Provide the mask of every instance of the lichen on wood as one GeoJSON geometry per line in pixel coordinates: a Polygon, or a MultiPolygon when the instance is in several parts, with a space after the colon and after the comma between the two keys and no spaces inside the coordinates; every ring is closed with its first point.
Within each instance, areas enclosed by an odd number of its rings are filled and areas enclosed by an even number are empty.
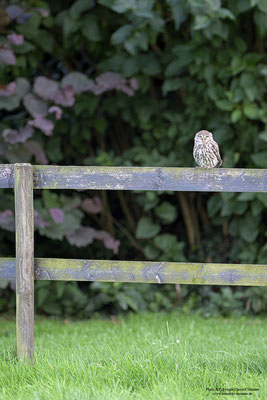
{"type": "MultiPolygon", "coordinates": [[[[34,258],[34,272],[36,280],[102,281],[113,282],[152,283],[194,284],[207,285],[222,285],[267,286],[267,265],[261,264],[226,264],[204,263],[168,262],[97,260],[62,259],[34,258]]],[[[16,260],[11,258],[0,258],[0,279],[15,278],[15,268],[16,260]]]]}
{"type": "MultiPolygon", "coordinates": [[[[121,190],[186,191],[219,192],[267,192],[267,169],[222,169],[182,168],[160,167],[112,167],[90,166],[52,166],[43,165],[41,166],[33,166],[34,186],[35,189],[70,189],[121,190]]],[[[13,166],[5,165],[0,165],[0,188],[10,188],[14,186],[13,173],[13,166]]]]}

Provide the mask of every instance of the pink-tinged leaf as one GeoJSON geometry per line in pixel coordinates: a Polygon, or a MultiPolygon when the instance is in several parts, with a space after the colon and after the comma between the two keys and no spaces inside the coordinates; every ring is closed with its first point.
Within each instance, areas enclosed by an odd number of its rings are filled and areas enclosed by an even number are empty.
{"type": "Polygon", "coordinates": [[[97,196],[92,197],[94,198],[89,198],[84,200],[81,205],[81,208],[85,211],[90,214],[96,214],[101,213],[102,209],[102,204],[100,198],[97,196]]]}
{"type": "Polygon", "coordinates": [[[138,82],[134,77],[129,81],[130,85],[128,87],[127,80],[120,75],[116,73],[110,72],[109,71],[99,75],[96,79],[96,83],[91,82],[86,91],[92,91],[95,95],[99,95],[107,91],[114,90],[122,91],[129,96],[133,96],[135,91],[138,87],[138,82]]]}
{"type": "Polygon", "coordinates": [[[115,240],[115,239],[111,237],[111,238],[104,240],[104,244],[106,248],[112,250],[114,255],[118,254],[120,245],[120,241],[119,240],[115,240]]]}
{"type": "Polygon", "coordinates": [[[94,239],[95,230],[93,228],[87,227],[81,227],[70,233],[66,235],[66,237],[69,243],[78,247],[84,247],[92,243],[94,239]]]}
{"type": "Polygon", "coordinates": [[[134,90],[138,90],[139,88],[139,83],[137,79],[135,78],[131,78],[129,82],[132,89],[134,90]]]}
{"type": "MultiPolygon", "coordinates": [[[[15,92],[13,95],[6,97],[0,97],[0,109],[4,109],[8,111],[11,111],[17,109],[20,105],[21,100],[22,100],[29,90],[30,88],[30,83],[24,78],[17,78],[15,82],[16,86],[15,92]]],[[[11,91],[13,91],[12,87],[13,85],[11,87],[11,91]]],[[[2,85],[2,89],[4,88],[2,85]]]]}
{"type": "Polygon", "coordinates": [[[24,146],[35,158],[37,163],[41,164],[42,165],[46,165],[48,164],[48,160],[46,156],[44,151],[41,146],[37,141],[32,140],[25,142],[24,146]]]}
{"type": "Polygon", "coordinates": [[[5,11],[9,16],[11,20],[16,19],[16,18],[24,13],[24,9],[19,6],[15,5],[11,5],[7,7],[5,11]]]}
{"type": "Polygon", "coordinates": [[[40,215],[35,209],[34,212],[34,224],[36,228],[44,228],[50,226],[50,223],[48,221],[44,221],[42,217],[40,215]]]}
{"type": "Polygon", "coordinates": [[[19,134],[17,130],[9,129],[5,129],[2,134],[3,137],[5,142],[13,144],[18,142],[18,138],[19,134]]]}
{"type": "Polygon", "coordinates": [[[120,243],[120,241],[113,238],[108,232],[102,230],[100,231],[95,231],[95,239],[97,239],[103,241],[105,247],[113,251],[113,254],[118,254],[120,243]]]}
{"type": "Polygon", "coordinates": [[[62,88],[64,88],[68,86],[72,86],[74,93],[79,94],[87,91],[91,89],[95,86],[94,82],[87,77],[86,75],[76,71],[74,71],[64,76],[61,82],[62,88]]]}
{"type": "Polygon", "coordinates": [[[15,20],[19,23],[22,24],[26,22],[31,16],[31,14],[24,11],[26,10],[20,7],[21,6],[13,5],[9,5],[5,10],[8,15],[9,15],[10,19],[15,20]]]}
{"type": "Polygon", "coordinates": [[[93,93],[97,96],[103,93],[108,90],[101,86],[94,83],[93,83],[88,90],[89,91],[93,93]]]}
{"type": "Polygon", "coordinates": [[[98,230],[96,231],[95,232],[95,239],[103,241],[108,239],[111,238],[111,235],[107,232],[103,230],[98,230]]]}
{"type": "Polygon", "coordinates": [[[58,208],[50,208],[49,211],[51,216],[55,223],[60,224],[58,223],[63,223],[64,221],[64,214],[63,210],[62,210],[58,208]]]}
{"type": "Polygon", "coordinates": [[[33,93],[28,93],[23,99],[23,103],[27,111],[33,116],[36,114],[38,114],[44,117],[47,115],[48,110],[48,106],[46,102],[38,97],[33,93]]]}
{"type": "Polygon", "coordinates": [[[33,87],[34,92],[39,96],[44,99],[49,100],[53,100],[55,94],[58,90],[58,83],[50,79],[43,76],[40,76],[35,79],[33,87]]]}
{"type": "Polygon", "coordinates": [[[119,90],[131,97],[132,96],[134,95],[134,91],[132,89],[125,85],[121,86],[116,89],[119,90]]]}
{"type": "Polygon", "coordinates": [[[28,124],[30,126],[40,129],[45,135],[50,136],[52,135],[54,127],[54,123],[51,121],[38,114],[34,114],[34,119],[29,121],[28,124]]]}
{"type": "Polygon", "coordinates": [[[118,86],[122,85],[126,83],[126,79],[120,76],[119,74],[111,72],[107,72],[100,74],[96,79],[96,83],[101,86],[107,90],[115,89],[118,86]]]}
{"type": "Polygon", "coordinates": [[[5,129],[3,132],[3,137],[5,141],[6,142],[11,144],[20,143],[25,143],[28,138],[32,137],[33,133],[34,132],[32,128],[28,126],[21,128],[18,130],[9,129],[5,129]]]}
{"type": "Polygon", "coordinates": [[[13,213],[11,210],[8,209],[6,210],[2,213],[4,217],[4,218],[8,218],[12,217],[13,213]]]}
{"type": "Polygon", "coordinates": [[[10,43],[14,45],[19,46],[23,44],[24,40],[24,36],[21,34],[12,33],[7,36],[7,38],[9,42],[10,43]]]}
{"type": "Polygon", "coordinates": [[[16,90],[16,82],[10,82],[10,83],[4,86],[1,86],[0,84],[0,96],[3,97],[8,97],[14,95],[16,90]]]}
{"type": "Polygon", "coordinates": [[[37,12],[40,16],[45,18],[49,16],[50,14],[50,13],[48,9],[40,8],[34,8],[33,10],[37,12]]]}
{"type": "Polygon", "coordinates": [[[21,100],[29,91],[31,87],[31,85],[29,81],[26,78],[20,77],[16,79],[16,90],[15,95],[18,96],[19,100],[21,100]]]}
{"type": "Polygon", "coordinates": [[[57,106],[52,106],[48,109],[48,113],[55,113],[55,116],[56,120],[60,120],[62,117],[62,113],[63,113],[61,108],[57,106]]]}
{"type": "Polygon", "coordinates": [[[8,209],[0,213],[0,227],[5,230],[12,232],[15,230],[15,223],[13,213],[11,210],[8,209]]]}
{"type": "Polygon", "coordinates": [[[71,85],[67,85],[62,89],[57,90],[54,94],[51,100],[52,100],[57,104],[67,107],[69,107],[73,106],[75,102],[74,93],[73,87],[71,85]]]}
{"type": "Polygon", "coordinates": [[[0,49],[0,65],[1,63],[5,64],[10,65],[15,65],[16,63],[16,57],[12,49],[8,49],[8,48],[3,47],[1,48],[0,49]]]}

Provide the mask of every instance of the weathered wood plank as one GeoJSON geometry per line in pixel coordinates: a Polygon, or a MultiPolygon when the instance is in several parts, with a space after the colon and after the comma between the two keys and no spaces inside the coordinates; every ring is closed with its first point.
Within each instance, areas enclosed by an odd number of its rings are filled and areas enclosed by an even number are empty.
{"type": "Polygon", "coordinates": [[[243,169],[214,169],[206,170],[199,168],[179,168],[127,167],[84,167],[66,166],[62,167],[54,166],[34,166],[34,187],[39,188],[62,189],[72,188],[73,189],[94,189],[117,190],[154,190],[161,191],[168,190],[181,191],[244,192],[267,192],[267,170],[243,169]]]}
{"type": "MultiPolygon", "coordinates": [[[[181,191],[234,192],[267,192],[267,169],[216,169],[206,170],[198,168],[125,167],[63,166],[33,166],[34,176],[34,189],[81,189],[126,190],[154,190],[162,191],[166,190],[181,191]]],[[[1,165],[0,168],[0,187],[13,187],[13,171],[12,166],[1,165]]]]}
{"type": "Polygon", "coordinates": [[[14,169],[14,174],[15,184],[14,188],[15,194],[15,208],[16,230],[16,311],[17,349],[17,356],[24,361],[33,360],[34,324],[34,233],[33,210],[33,173],[31,164],[15,164],[14,169]]]}
{"type": "MultiPolygon", "coordinates": [[[[164,262],[134,261],[84,260],[51,259],[35,258],[34,262],[35,268],[35,279],[40,280],[64,280],[87,281],[96,281],[146,283],[170,283],[212,285],[263,286],[267,286],[267,265],[257,264],[225,264],[164,262]]],[[[16,260],[11,258],[0,258],[0,279],[11,279],[15,277],[15,268],[16,260]]]]}
{"type": "Polygon", "coordinates": [[[14,258],[0,258],[0,280],[3,279],[13,281],[17,280],[16,279],[16,259],[14,258]]]}
{"type": "Polygon", "coordinates": [[[267,265],[258,265],[210,264],[202,264],[166,262],[134,261],[84,260],[40,259],[36,261],[35,276],[39,279],[52,279],[55,277],[60,280],[62,279],[99,281],[124,282],[173,283],[231,285],[267,285],[267,265]]]}
{"type": "Polygon", "coordinates": [[[14,165],[12,164],[0,164],[0,188],[13,188],[14,186],[14,165]]]}

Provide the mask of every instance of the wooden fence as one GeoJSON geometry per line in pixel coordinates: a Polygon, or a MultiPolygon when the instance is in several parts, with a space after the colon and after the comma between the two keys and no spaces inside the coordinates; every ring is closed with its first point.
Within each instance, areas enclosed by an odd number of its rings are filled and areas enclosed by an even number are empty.
{"type": "Polygon", "coordinates": [[[215,169],[205,170],[198,168],[105,167],[47,166],[33,166],[29,164],[16,164],[14,165],[0,165],[0,188],[14,188],[15,196],[16,240],[16,258],[0,258],[0,279],[16,279],[17,335],[17,349],[18,357],[27,360],[33,360],[34,302],[34,279],[41,280],[67,280],[86,281],[135,282],[193,284],[267,286],[267,265],[167,262],[100,260],[76,260],[41,258],[34,258],[33,189],[77,189],[182,191],[225,192],[267,192],[267,169],[215,169]]]}

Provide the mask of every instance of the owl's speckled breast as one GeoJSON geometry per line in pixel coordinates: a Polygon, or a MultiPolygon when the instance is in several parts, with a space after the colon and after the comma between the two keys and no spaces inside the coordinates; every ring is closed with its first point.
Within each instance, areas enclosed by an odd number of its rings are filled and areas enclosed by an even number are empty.
{"type": "Polygon", "coordinates": [[[193,151],[193,155],[196,162],[201,168],[215,168],[218,166],[219,162],[217,156],[213,150],[212,145],[208,144],[195,144],[193,151]]]}

